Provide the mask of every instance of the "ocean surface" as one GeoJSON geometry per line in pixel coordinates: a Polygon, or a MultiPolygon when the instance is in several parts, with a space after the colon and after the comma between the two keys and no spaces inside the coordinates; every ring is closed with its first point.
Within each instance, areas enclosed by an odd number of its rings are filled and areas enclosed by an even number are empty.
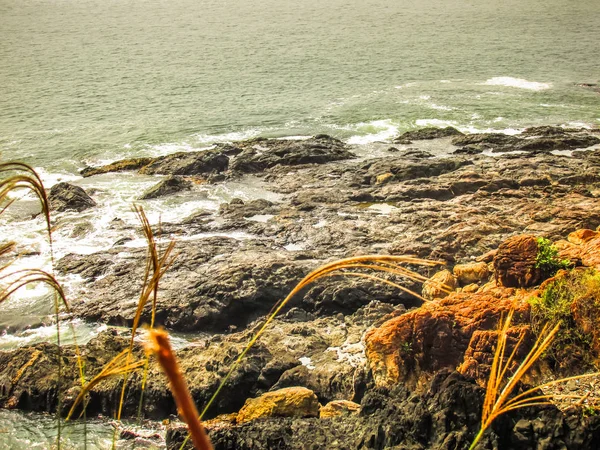
{"type": "Polygon", "coordinates": [[[261,136],[274,137],[326,133],[358,143],[386,139],[406,130],[420,126],[451,124],[463,130],[512,130],[538,124],[575,124],[600,125],[599,95],[576,84],[599,82],[598,49],[600,18],[597,0],[423,0],[417,1],[395,0],[201,0],[0,0],[0,150],[3,159],[21,159],[55,172],[76,173],[76,168],[126,156],[153,155],[205,147],[209,143],[261,136]]]}
{"type": "MultiPolygon", "coordinates": [[[[74,182],[92,193],[99,206],[83,213],[65,213],[55,216],[54,251],[57,259],[70,252],[90,253],[110,248],[119,237],[110,224],[115,217],[133,225],[138,223],[130,208],[140,192],[156,183],[158,178],[126,174],[110,174],[82,180],[78,172],[81,168],[127,157],[157,155],[208,148],[211,144],[257,137],[299,137],[326,133],[360,146],[359,151],[366,156],[404,131],[425,126],[453,126],[468,132],[495,130],[511,134],[532,125],[600,126],[600,94],[579,84],[600,82],[598,51],[600,16],[597,0],[360,0],[168,0],[0,0],[0,159],[29,162],[39,171],[47,188],[59,181],[74,182]],[[74,227],[85,223],[89,232],[79,236],[74,227]]],[[[49,292],[42,286],[29,286],[0,306],[0,350],[56,339],[49,292]]],[[[264,190],[259,179],[249,178],[239,181],[197,188],[193,193],[142,202],[152,222],[176,220],[201,209],[212,211],[232,197],[277,199],[277,194],[264,190]]],[[[24,254],[12,268],[49,267],[50,254],[41,217],[30,219],[40,209],[36,201],[27,195],[0,216],[0,236],[18,241],[24,254]]],[[[54,427],[46,418],[0,413],[0,444],[8,448],[49,448],[54,427]]],[[[86,324],[76,320],[63,325],[62,341],[84,343],[106,328],[100,324],[86,324]]],[[[61,278],[71,299],[83,294],[78,277],[61,278]]],[[[102,424],[95,435],[101,449],[107,431],[102,424]]],[[[127,247],[145,246],[141,236],[133,236],[127,247]]]]}

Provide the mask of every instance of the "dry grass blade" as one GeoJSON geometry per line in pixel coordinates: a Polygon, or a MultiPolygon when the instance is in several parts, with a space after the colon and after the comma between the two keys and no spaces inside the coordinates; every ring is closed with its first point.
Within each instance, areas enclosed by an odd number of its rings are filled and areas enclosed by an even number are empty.
{"type": "Polygon", "coordinates": [[[137,361],[133,362],[129,361],[128,349],[125,349],[114,358],[106,365],[103,368],[100,373],[83,386],[80,392],[72,406],[67,417],[67,421],[71,418],[75,410],[89,392],[97,385],[101,382],[111,377],[123,375],[125,373],[129,373],[142,367],[145,361],[137,361]]]}
{"type": "Polygon", "coordinates": [[[42,180],[33,168],[27,164],[16,162],[0,163],[0,174],[11,173],[17,173],[0,181],[0,204],[3,204],[0,214],[14,202],[8,198],[8,194],[12,191],[18,189],[26,189],[34,193],[40,201],[42,212],[46,221],[50,244],[52,244],[51,228],[50,209],[49,202],[42,180]]]}
{"type": "MultiPolygon", "coordinates": [[[[298,293],[307,286],[321,278],[337,275],[352,276],[357,276],[397,286],[397,284],[385,279],[360,272],[354,272],[358,269],[365,270],[365,269],[390,273],[416,281],[421,282],[426,278],[399,265],[402,264],[410,264],[431,267],[443,265],[443,262],[425,260],[409,256],[375,255],[366,255],[342,259],[324,265],[311,272],[294,287],[287,297],[276,304],[250,341],[235,361],[200,414],[200,420],[204,416],[230,377],[237,368],[248,352],[254,345],[270,324],[290,300],[298,293]]],[[[188,436],[179,449],[184,448],[188,441],[188,436]]],[[[410,289],[402,288],[408,292],[414,294],[410,289]]]]}
{"type": "Polygon", "coordinates": [[[197,450],[212,450],[212,446],[200,421],[196,407],[187,387],[185,380],[181,373],[174,354],[171,348],[168,335],[164,330],[149,330],[149,342],[147,346],[147,350],[155,354],[163,370],[169,379],[169,383],[179,411],[187,425],[194,445],[197,450]]]}
{"type": "Polygon", "coordinates": [[[502,324],[498,332],[498,341],[486,389],[482,413],[481,428],[468,450],[474,450],[485,432],[496,418],[510,411],[526,407],[550,404],[559,397],[564,398],[579,398],[583,396],[573,395],[566,395],[562,396],[539,394],[544,388],[574,380],[598,376],[600,372],[593,373],[564,378],[536,386],[515,396],[511,397],[519,383],[532,366],[542,355],[550,345],[559,330],[560,324],[551,329],[546,325],[542,330],[531,349],[512,375],[508,380],[504,381],[506,374],[513,362],[518,349],[524,340],[522,335],[505,362],[505,355],[507,344],[508,331],[513,317],[513,311],[511,310],[502,324]]]}
{"type": "MultiPolygon", "coordinates": [[[[133,350],[135,336],[139,327],[142,313],[150,297],[153,296],[151,327],[154,325],[154,321],[158,288],[159,281],[173,262],[174,258],[172,255],[175,243],[171,241],[166,248],[160,257],[158,251],[151,226],[142,208],[136,205],[134,209],[142,224],[142,228],[147,240],[149,256],[145,272],[143,285],[133,322],[131,332],[131,337],[128,352],[129,358],[131,357],[133,350]]],[[[126,371],[123,375],[123,385],[121,393],[121,397],[116,418],[120,421],[124,401],[128,375],[126,371]]]]}
{"type": "Polygon", "coordinates": [[[54,276],[40,269],[26,269],[0,275],[0,281],[9,280],[7,285],[0,290],[0,304],[4,301],[20,288],[32,283],[44,283],[53,289],[58,295],[67,311],[68,313],[70,310],[69,305],[67,301],[66,296],[60,284],[54,276]]]}

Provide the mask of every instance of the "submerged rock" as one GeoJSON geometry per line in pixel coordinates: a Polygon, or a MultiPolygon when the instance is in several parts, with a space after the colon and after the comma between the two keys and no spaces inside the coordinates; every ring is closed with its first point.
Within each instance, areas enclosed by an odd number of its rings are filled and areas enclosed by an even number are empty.
{"type": "Polygon", "coordinates": [[[83,188],[65,182],[61,182],[52,187],[48,196],[51,209],[60,212],[71,210],[79,212],[96,206],[96,202],[87,194],[83,188]]]}
{"type": "Polygon", "coordinates": [[[153,158],[141,157],[143,158],[132,158],[120,160],[100,167],[87,167],[80,171],[81,175],[84,177],[88,177],[101,174],[113,172],[129,171],[138,170],[153,161],[153,158]]]}

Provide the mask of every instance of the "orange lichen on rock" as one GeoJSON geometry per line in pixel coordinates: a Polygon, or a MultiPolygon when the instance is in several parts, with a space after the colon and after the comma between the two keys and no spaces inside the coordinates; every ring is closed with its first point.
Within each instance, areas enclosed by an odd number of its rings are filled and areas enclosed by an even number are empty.
{"type": "Polygon", "coordinates": [[[488,291],[474,294],[454,293],[443,299],[425,304],[420,308],[388,321],[381,326],[368,332],[365,337],[366,353],[376,384],[380,386],[387,386],[400,382],[414,386],[434,372],[444,368],[456,368],[461,362],[475,332],[483,330],[495,330],[499,321],[511,308],[515,309],[514,323],[524,322],[528,320],[530,307],[523,295],[515,294],[515,289],[495,288],[488,291]]]}
{"type": "Polygon", "coordinates": [[[499,284],[508,287],[518,287],[522,288],[532,286],[541,281],[542,274],[542,270],[536,266],[538,250],[538,243],[536,237],[531,235],[518,235],[506,240],[498,247],[498,251],[494,257],[494,266],[496,279],[499,284]]]}
{"type": "Polygon", "coordinates": [[[248,399],[238,414],[236,419],[237,423],[242,423],[261,418],[270,417],[319,417],[320,404],[317,397],[312,390],[302,387],[289,387],[266,393],[257,398],[248,399]]]}

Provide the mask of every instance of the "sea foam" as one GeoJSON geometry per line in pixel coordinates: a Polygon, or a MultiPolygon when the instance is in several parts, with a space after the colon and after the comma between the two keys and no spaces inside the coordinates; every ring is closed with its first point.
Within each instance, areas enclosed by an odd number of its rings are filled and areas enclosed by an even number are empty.
{"type": "Polygon", "coordinates": [[[487,80],[483,85],[498,86],[504,86],[536,91],[546,90],[553,86],[549,83],[545,83],[510,77],[494,77],[487,80]]]}

